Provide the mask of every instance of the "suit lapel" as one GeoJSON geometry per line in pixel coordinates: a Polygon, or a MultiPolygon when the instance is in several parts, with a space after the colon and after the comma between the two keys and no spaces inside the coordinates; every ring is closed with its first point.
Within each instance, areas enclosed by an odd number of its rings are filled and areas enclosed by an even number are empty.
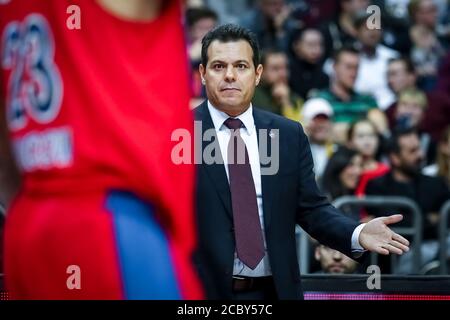
{"type": "MultiPolygon", "coordinates": [[[[232,220],[231,195],[229,185],[224,166],[223,162],[219,163],[208,164],[204,163],[203,155],[203,151],[208,144],[214,143],[218,143],[217,137],[214,133],[214,141],[204,141],[201,138],[202,144],[202,161],[201,168],[204,168],[207,173],[213,182],[213,184],[227,212],[232,220]]],[[[214,129],[214,125],[211,118],[207,105],[206,101],[196,109],[196,120],[202,120],[202,138],[205,131],[209,129],[214,129]]],[[[218,157],[223,160],[220,151],[218,157]]]]}
{"type": "MultiPolygon", "coordinates": [[[[261,177],[262,191],[264,219],[265,230],[267,231],[271,222],[273,201],[275,195],[277,194],[276,189],[276,183],[277,175],[263,175],[262,173],[261,177]]],[[[261,149],[260,143],[265,141],[267,144],[267,154],[266,156],[271,154],[271,140],[272,119],[266,116],[261,112],[257,110],[254,105],[253,113],[258,141],[258,150],[260,150],[260,161],[261,159],[261,149]]],[[[261,170],[269,165],[261,163],[261,170]]]]}

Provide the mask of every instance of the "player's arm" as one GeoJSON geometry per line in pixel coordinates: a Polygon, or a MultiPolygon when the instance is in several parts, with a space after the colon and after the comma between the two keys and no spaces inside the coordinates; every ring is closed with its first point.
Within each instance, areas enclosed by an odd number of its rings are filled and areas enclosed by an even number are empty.
{"type": "Polygon", "coordinates": [[[20,182],[20,176],[12,154],[11,146],[8,137],[8,132],[5,111],[5,96],[1,90],[3,88],[0,77],[0,203],[7,207],[8,207],[12,199],[17,192],[20,182]]]}
{"type": "Polygon", "coordinates": [[[113,14],[122,18],[133,20],[139,20],[143,21],[147,20],[151,20],[159,16],[160,13],[163,8],[164,1],[160,0],[98,0],[99,4],[106,10],[113,14]]]}

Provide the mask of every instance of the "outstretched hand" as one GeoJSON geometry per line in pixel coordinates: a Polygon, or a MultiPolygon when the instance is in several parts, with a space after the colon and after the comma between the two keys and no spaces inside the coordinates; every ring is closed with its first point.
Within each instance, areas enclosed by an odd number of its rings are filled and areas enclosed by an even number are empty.
{"type": "Polygon", "coordinates": [[[359,242],[364,249],[384,255],[389,255],[390,253],[394,253],[400,255],[409,250],[409,241],[400,235],[392,231],[387,225],[399,222],[404,218],[401,214],[391,215],[391,216],[375,218],[367,223],[362,230],[359,237],[359,242]]]}

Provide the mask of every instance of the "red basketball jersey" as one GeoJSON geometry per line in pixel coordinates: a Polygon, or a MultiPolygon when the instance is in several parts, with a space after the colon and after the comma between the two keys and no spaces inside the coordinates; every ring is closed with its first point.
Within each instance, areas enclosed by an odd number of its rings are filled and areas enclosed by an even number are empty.
{"type": "Polygon", "coordinates": [[[181,1],[165,1],[165,8],[159,17],[150,22],[129,21],[110,14],[94,0],[0,0],[1,68],[0,77],[6,97],[6,113],[10,136],[16,160],[23,174],[23,191],[38,194],[66,194],[114,189],[128,190],[152,202],[163,219],[172,239],[189,251],[194,247],[193,210],[193,165],[175,165],[171,159],[171,150],[175,143],[170,140],[174,129],[185,128],[191,133],[192,120],[188,105],[189,93],[188,68],[181,17],[181,1]]]}

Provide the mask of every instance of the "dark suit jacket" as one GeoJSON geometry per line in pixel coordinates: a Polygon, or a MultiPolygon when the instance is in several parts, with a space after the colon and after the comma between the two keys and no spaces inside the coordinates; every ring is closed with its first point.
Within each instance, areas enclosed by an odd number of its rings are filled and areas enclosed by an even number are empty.
{"type": "MultiPolygon", "coordinates": [[[[295,227],[297,223],[313,237],[324,244],[351,256],[351,235],[358,224],[346,217],[329,204],[325,196],[320,193],[315,181],[312,158],[308,141],[300,124],[277,115],[253,108],[253,113],[256,129],[267,129],[267,136],[271,129],[279,129],[279,172],[274,175],[262,175],[262,188],[265,234],[269,259],[277,292],[280,299],[303,299],[301,286],[299,268],[296,252],[295,227]]],[[[209,298],[232,299],[232,281],[235,245],[231,199],[229,185],[223,163],[207,165],[203,163],[197,165],[196,211],[199,236],[198,250],[195,259],[199,274],[205,285],[209,298]]],[[[195,119],[202,122],[202,132],[214,127],[206,102],[195,109],[195,119]]],[[[202,142],[204,149],[210,142],[202,142]]]]}

